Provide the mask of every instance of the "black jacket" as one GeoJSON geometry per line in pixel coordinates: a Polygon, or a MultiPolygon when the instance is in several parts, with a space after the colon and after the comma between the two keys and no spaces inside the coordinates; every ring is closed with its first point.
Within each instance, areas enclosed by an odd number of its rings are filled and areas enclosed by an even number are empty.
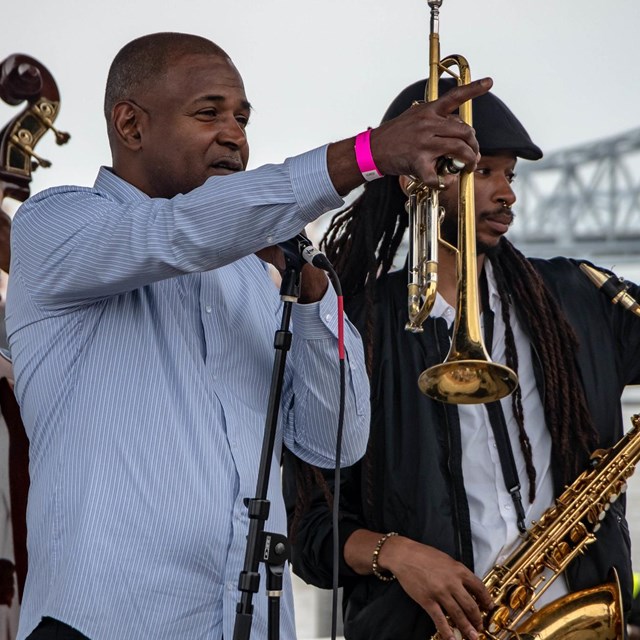
{"type": "MultiPolygon", "coordinates": [[[[385,532],[394,531],[443,551],[474,569],[468,506],[462,478],[460,429],[456,407],[431,400],[418,391],[417,378],[424,369],[443,360],[450,348],[445,320],[428,318],[423,334],[406,333],[406,273],[402,271],[382,276],[377,286],[375,343],[378,347],[372,378],[371,458],[375,474],[365,472],[363,461],[348,469],[342,469],[340,544],[358,527],[385,532]]],[[[576,357],[585,392],[602,449],[615,445],[629,425],[623,425],[619,398],[626,385],[640,383],[640,318],[612,302],[587,279],[572,259],[530,260],[560,304],[577,335],[581,346],[576,357]]],[[[342,560],[341,575],[346,639],[351,640],[396,640],[429,637],[435,630],[428,615],[404,593],[397,581],[383,582],[374,577],[357,576],[342,560]]],[[[617,568],[622,585],[625,609],[630,608],[632,583],[629,534],[622,499],[613,504],[598,533],[597,541],[567,569],[567,578],[572,591],[607,582],[611,565],[617,568]]],[[[292,540],[293,570],[307,582],[326,589],[332,586],[332,537],[331,514],[323,496],[318,492],[292,540]]],[[[295,499],[295,482],[291,464],[285,462],[285,494],[291,510],[295,499]]],[[[348,309],[350,317],[361,330],[365,322],[363,306],[355,299],[348,309]]],[[[556,496],[564,489],[558,478],[554,478],[556,496]]],[[[640,288],[631,284],[630,294],[639,297],[640,288]]],[[[545,394],[538,376],[540,394],[545,394]]],[[[539,362],[534,351],[534,365],[539,362]]]]}

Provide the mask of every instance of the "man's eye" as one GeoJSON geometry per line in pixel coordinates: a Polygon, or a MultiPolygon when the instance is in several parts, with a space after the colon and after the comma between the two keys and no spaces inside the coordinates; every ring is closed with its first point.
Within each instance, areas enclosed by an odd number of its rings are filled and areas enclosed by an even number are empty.
{"type": "Polygon", "coordinates": [[[477,169],[476,167],[475,173],[481,176],[486,176],[490,175],[490,170],[487,168],[482,168],[478,167],[477,169]]]}
{"type": "Polygon", "coordinates": [[[513,183],[517,176],[517,174],[516,173],[512,173],[508,175],[507,178],[510,184],[513,183]]]}
{"type": "Polygon", "coordinates": [[[215,118],[217,116],[217,112],[216,110],[212,108],[207,108],[209,109],[203,109],[197,112],[196,117],[206,120],[215,118]]]}
{"type": "Polygon", "coordinates": [[[245,128],[249,125],[249,118],[245,116],[236,116],[236,120],[240,126],[240,127],[244,129],[245,128]]]}

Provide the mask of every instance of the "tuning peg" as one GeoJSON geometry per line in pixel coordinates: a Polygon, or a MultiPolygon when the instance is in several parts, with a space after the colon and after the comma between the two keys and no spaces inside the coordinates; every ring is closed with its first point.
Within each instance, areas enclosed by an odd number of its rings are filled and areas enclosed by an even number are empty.
{"type": "Polygon", "coordinates": [[[39,166],[46,168],[51,167],[51,162],[37,155],[33,150],[30,143],[31,138],[31,134],[25,130],[21,130],[18,134],[11,137],[11,142],[35,161],[36,162],[32,162],[32,170],[35,170],[39,166]]]}
{"type": "Polygon", "coordinates": [[[43,98],[41,101],[34,105],[33,104],[32,112],[44,126],[55,134],[56,142],[59,146],[67,143],[70,138],[70,134],[66,132],[62,132],[56,129],[53,125],[53,120],[55,117],[58,107],[58,103],[55,104],[43,98]]]}
{"type": "Polygon", "coordinates": [[[61,132],[52,126],[48,126],[53,132],[55,135],[57,145],[62,145],[67,143],[71,137],[69,133],[65,132],[61,132]]]}

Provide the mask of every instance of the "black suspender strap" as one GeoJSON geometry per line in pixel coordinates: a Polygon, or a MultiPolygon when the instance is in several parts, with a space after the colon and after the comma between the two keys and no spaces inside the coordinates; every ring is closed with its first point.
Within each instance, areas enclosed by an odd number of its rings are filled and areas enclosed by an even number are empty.
{"type": "MultiPolygon", "coordinates": [[[[506,487],[512,498],[516,513],[518,529],[522,535],[526,532],[525,515],[521,494],[521,488],[506,422],[500,401],[494,401],[485,404],[496,443],[506,487]]],[[[494,322],[494,315],[489,305],[488,283],[483,269],[480,278],[480,291],[483,310],[485,346],[490,355],[492,346],[494,322]]]]}
{"type": "Polygon", "coordinates": [[[521,487],[519,481],[512,449],[503,412],[499,401],[494,401],[485,405],[487,410],[497,446],[506,487],[512,498],[516,512],[518,529],[522,535],[526,532],[525,515],[521,494],[521,487]]]}

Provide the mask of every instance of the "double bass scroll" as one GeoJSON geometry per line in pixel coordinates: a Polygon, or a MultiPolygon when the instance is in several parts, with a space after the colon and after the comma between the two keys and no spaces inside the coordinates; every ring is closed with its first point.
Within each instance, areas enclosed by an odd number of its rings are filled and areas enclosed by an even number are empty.
{"type": "MultiPolygon", "coordinates": [[[[41,138],[50,130],[54,133],[57,144],[65,144],[70,138],[69,134],[56,130],[53,124],[60,110],[60,98],[57,86],[49,70],[37,60],[23,54],[13,54],[0,62],[0,99],[9,105],[16,106],[26,101],[24,108],[0,131],[0,268],[8,274],[10,265],[10,241],[11,217],[1,208],[4,198],[9,197],[23,203],[30,195],[31,173],[39,166],[48,167],[51,163],[37,155],[34,149],[41,138]]],[[[0,412],[9,432],[9,483],[11,523],[13,538],[13,563],[0,559],[1,578],[10,580],[13,587],[13,570],[16,576],[18,600],[22,598],[28,563],[26,543],[26,507],[29,482],[28,461],[28,441],[12,387],[7,377],[1,377],[0,382],[0,412]]],[[[2,592],[4,606],[10,604],[14,596],[12,587],[10,592],[2,592]]]]}
{"type": "Polygon", "coordinates": [[[0,267],[8,273],[9,265],[9,254],[8,243],[11,220],[7,213],[2,210],[2,202],[6,196],[22,202],[30,196],[31,173],[40,166],[50,167],[52,163],[36,154],[35,147],[41,138],[50,130],[54,133],[57,144],[61,145],[66,143],[70,137],[68,133],[57,130],[53,124],[60,110],[60,96],[55,80],[47,68],[37,60],[24,54],[12,54],[0,63],[0,98],[9,105],[14,106],[26,101],[26,106],[0,132],[0,267]]]}

